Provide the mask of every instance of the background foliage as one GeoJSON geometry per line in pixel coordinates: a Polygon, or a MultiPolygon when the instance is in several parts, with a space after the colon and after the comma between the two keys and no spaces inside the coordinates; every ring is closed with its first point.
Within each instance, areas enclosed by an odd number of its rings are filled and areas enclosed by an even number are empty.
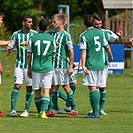
{"type": "MultiPolygon", "coordinates": [[[[58,13],[58,5],[69,5],[70,7],[70,17],[71,21],[75,20],[78,22],[78,19],[75,18],[82,18],[87,14],[92,14],[96,12],[99,13],[101,7],[99,7],[98,3],[102,1],[100,0],[64,0],[66,1],[58,0],[48,0],[50,1],[44,0],[23,0],[19,1],[13,0],[1,0],[0,3],[0,10],[4,12],[5,14],[5,22],[6,26],[11,33],[12,33],[20,28],[21,28],[21,16],[24,14],[29,14],[33,17],[34,23],[34,27],[33,27],[35,30],[40,16],[42,15],[49,19],[53,14],[58,13]]],[[[116,11],[115,13],[113,9],[111,14],[110,12],[110,15],[114,14],[118,13],[116,11]]]]}

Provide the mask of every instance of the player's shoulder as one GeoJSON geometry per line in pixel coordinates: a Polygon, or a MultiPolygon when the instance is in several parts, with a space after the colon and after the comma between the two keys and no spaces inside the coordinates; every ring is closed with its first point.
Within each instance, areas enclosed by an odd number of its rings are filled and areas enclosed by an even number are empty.
{"type": "Polygon", "coordinates": [[[38,33],[38,31],[31,29],[30,28],[30,32],[33,33],[38,33]]]}
{"type": "Polygon", "coordinates": [[[50,34],[51,34],[51,35],[56,33],[56,30],[54,29],[51,30],[46,33],[50,34]]]}
{"type": "Polygon", "coordinates": [[[22,33],[21,29],[19,30],[18,30],[14,32],[13,32],[12,36],[16,36],[21,33],[22,33]]]}
{"type": "Polygon", "coordinates": [[[61,31],[60,33],[66,36],[69,36],[71,34],[69,33],[65,30],[61,31]]]}
{"type": "Polygon", "coordinates": [[[44,32],[45,35],[50,39],[54,40],[54,37],[50,34],[48,32],[44,32]]]}
{"type": "Polygon", "coordinates": [[[108,29],[102,29],[100,30],[106,33],[111,34],[114,32],[108,29]]]}
{"type": "Polygon", "coordinates": [[[87,34],[88,30],[86,30],[80,34],[80,37],[85,36],[83,35],[87,34]]]}

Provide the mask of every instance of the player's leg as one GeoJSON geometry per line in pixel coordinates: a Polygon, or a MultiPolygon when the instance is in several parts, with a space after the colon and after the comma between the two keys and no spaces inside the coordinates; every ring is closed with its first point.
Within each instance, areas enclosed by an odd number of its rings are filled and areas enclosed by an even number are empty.
{"type": "MultiPolygon", "coordinates": [[[[76,85],[77,85],[75,73],[73,71],[73,73],[70,77],[69,75],[69,79],[70,85],[69,83],[71,90],[73,91],[73,95],[76,89],[76,85]]],[[[70,105],[69,99],[67,99],[66,104],[64,107],[64,110],[68,112],[72,111],[71,110],[71,106],[70,105]]]]}
{"type": "Polygon", "coordinates": [[[70,103],[71,109],[69,116],[69,117],[73,117],[78,115],[78,111],[76,109],[76,105],[74,96],[73,92],[70,87],[69,84],[65,84],[67,85],[63,85],[64,90],[66,91],[67,95],[68,98],[70,103]]]}
{"type": "Polygon", "coordinates": [[[99,107],[100,94],[98,89],[97,88],[97,74],[98,76],[97,71],[95,71],[89,70],[89,75],[84,75],[83,78],[83,82],[84,84],[82,85],[88,85],[89,91],[89,97],[91,106],[93,111],[92,114],[88,114],[85,118],[97,118],[101,117],[99,116],[99,112],[98,105],[99,107]]]}
{"type": "Polygon", "coordinates": [[[17,116],[16,107],[17,102],[20,88],[21,88],[23,81],[24,77],[23,76],[23,69],[19,68],[15,68],[14,71],[14,86],[12,90],[11,97],[11,110],[10,115],[13,116],[17,116]]]}
{"type": "Polygon", "coordinates": [[[100,87],[99,86],[100,94],[100,109],[99,110],[100,114],[105,116],[108,114],[105,113],[104,108],[106,97],[106,90],[105,89],[108,75],[108,71],[107,67],[105,67],[102,74],[102,78],[101,82],[102,80],[100,87]]]}
{"type": "Polygon", "coordinates": [[[54,113],[57,114],[65,114],[66,112],[60,109],[59,110],[58,101],[58,90],[60,85],[64,83],[64,71],[61,69],[56,69],[55,67],[53,74],[53,82],[54,80],[53,85],[53,89],[52,89],[54,94],[52,98],[52,99],[54,106],[54,113]]]}
{"type": "Polygon", "coordinates": [[[100,114],[106,116],[107,115],[104,110],[104,108],[106,97],[106,92],[105,88],[100,88],[100,114]]]}
{"type": "Polygon", "coordinates": [[[43,72],[42,79],[42,88],[43,86],[42,92],[43,90],[42,95],[42,113],[41,118],[48,118],[46,115],[47,109],[48,111],[48,107],[50,100],[50,95],[49,94],[51,86],[52,81],[52,77],[53,73],[51,70],[50,72],[44,73],[43,72]]]}
{"type": "Polygon", "coordinates": [[[59,88],[58,91],[58,97],[65,101],[67,101],[67,95],[63,92],[65,91],[61,91],[63,90],[59,88]]]}
{"type": "Polygon", "coordinates": [[[34,100],[38,114],[38,117],[40,117],[41,108],[42,102],[41,89],[40,87],[39,89],[35,89],[35,93],[34,100]]]}
{"type": "Polygon", "coordinates": [[[34,100],[35,104],[38,114],[37,116],[40,117],[41,108],[42,104],[41,88],[40,86],[41,84],[41,74],[39,73],[32,72],[32,89],[33,89],[35,93],[34,92],[35,96],[34,94],[34,100]]]}
{"type": "Polygon", "coordinates": [[[75,73],[74,73],[69,77],[71,78],[70,81],[70,88],[72,89],[73,93],[75,92],[77,83],[75,73]]]}
{"type": "Polygon", "coordinates": [[[27,78],[27,69],[24,69],[24,74],[26,82],[26,96],[25,107],[24,111],[20,116],[24,117],[28,117],[29,115],[29,108],[30,108],[33,96],[32,83],[32,78],[31,80],[28,76],[27,78]]]}

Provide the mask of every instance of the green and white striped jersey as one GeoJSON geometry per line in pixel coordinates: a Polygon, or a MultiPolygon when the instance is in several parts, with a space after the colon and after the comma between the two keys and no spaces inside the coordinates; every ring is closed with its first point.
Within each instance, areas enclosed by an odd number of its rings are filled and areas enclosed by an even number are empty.
{"type": "Polygon", "coordinates": [[[102,31],[94,28],[91,28],[87,30],[80,35],[80,50],[86,50],[86,57],[85,66],[86,66],[88,70],[100,70],[104,69],[104,64],[103,53],[102,49],[104,45],[105,46],[108,45],[107,40],[106,42],[105,36],[102,31]]]}
{"type": "Polygon", "coordinates": [[[54,62],[53,64],[54,68],[68,68],[69,65],[67,61],[67,57],[69,57],[69,49],[73,48],[73,44],[71,35],[67,32],[64,30],[60,32],[56,32],[56,30],[53,30],[49,31],[49,33],[50,34],[55,38],[56,44],[56,50],[54,62]]]}
{"type": "Polygon", "coordinates": [[[8,45],[8,46],[12,48],[16,47],[17,51],[16,60],[15,67],[20,68],[27,68],[28,66],[28,64],[27,51],[29,38],[33,35],[37,33],[37,31],[31,29],[29,32],[29,33],[26,34],[22,32],[21,28],[20,30],[17,31],[13,33],[13,34],[8,45]]]}
{"type": "MultiPolygon", "coordinates": [[[[105,37],[108,43],[114,42],[118,40],[119,38],[115,33],[110,30],[102,29],[100,29],[104,32],[105,36],[105,37]]],[[[105,65],[108,65],[109,63],[108,58],[108,54],[103,47],[103,57],[105,61],[105,65]]]]}
{"type": "Polygon", "coordinates": [[[31,37],[29,41],[28,50],[26,51],[31,52],[32,52],[32,71],[35,72],[39,73],[44,72],[48,72],[53,70],[52,59],[52,53],[55,53],[56,51],[56,46],[54,37],[45,32],[40,32],[36,34],[31,37]]]}

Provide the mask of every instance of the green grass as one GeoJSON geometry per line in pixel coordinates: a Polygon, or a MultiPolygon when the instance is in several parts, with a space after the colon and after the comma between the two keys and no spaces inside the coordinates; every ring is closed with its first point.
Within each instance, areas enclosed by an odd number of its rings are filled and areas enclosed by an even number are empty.
{"type": "MultiPolygon", "coordinates": [[[[133,85],[133,77],[132,73],[133,73],[130,69],[126,69],[124,74],[120,75],[121,74],[109,75],[107,86],[107,99],[105,105],[105,110],[108,114],[107,116],[103,116],[99,119],[85,119],[84,117],[90,109],[90,105],[88,95],[88,88],[82,85],[82,75],[76,75],[78,83],[77,88],[75,94],[75,98],[77,106],[77,110],[79,111],[79,115],[75,118],[68,118],[66,114],[56,115],[55,117],[46,119],[36,118],[36,109],[33,100],[30,110],[30,117],[26,118],[17,117],[13,118],[12,117],[0,118],[0,133],[56,133],[133,133],[132,126],[133,124],[132,119],[132,115],[133,109],[132,111],[133,85]]],[[[13,86],[13,75],[14,61],[15,57],[14,54],[8,55],[3,56],[3,69],[4,69],[2,77],[2,84],[0,87],[0,109],[4,112],[9,115],[10,113],[10,97],[13,86]]],[[[24,109],[25,99],[25,84],[23,84],[19,94],[19,98],[17,104],[17,110],[19,116],[24,109]]],[[[63,109],[65,102],[59,99],[59,106],[63,109]]]]}

